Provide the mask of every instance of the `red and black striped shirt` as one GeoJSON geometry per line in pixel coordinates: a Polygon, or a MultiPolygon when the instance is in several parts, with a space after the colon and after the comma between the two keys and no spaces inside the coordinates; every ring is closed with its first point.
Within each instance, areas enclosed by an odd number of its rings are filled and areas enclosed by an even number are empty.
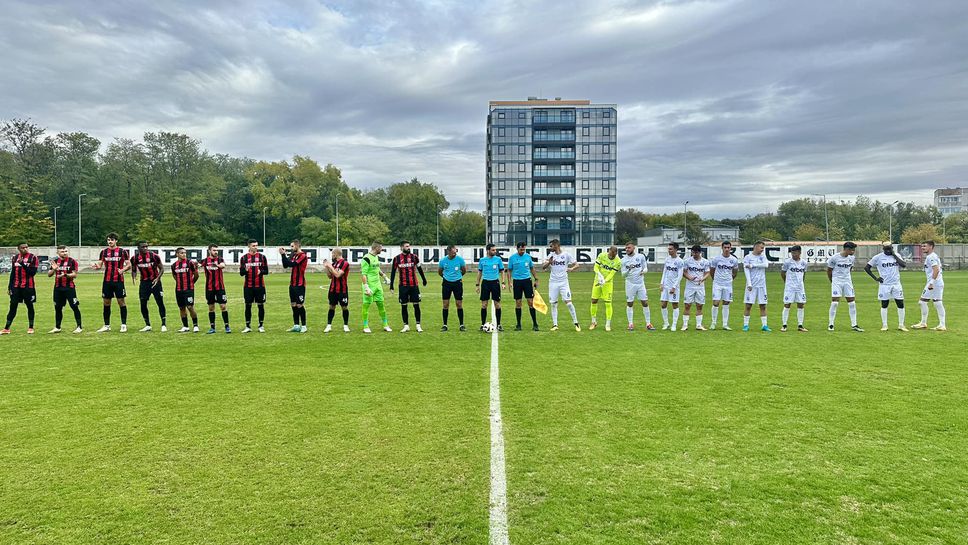
{"type": "Polygon", "coordinates": [[[103,262],[104,272],[104,281],[109,282],[124,282],[124,276],[121,271],[123,264],[129,260],[129,251],[117,246],[113,248],[106,248],[102,249],[99,256],[99,260],[103,262]]]}
{"type": "Polygon", "coordinates": [[[194,261],[187,259],[178,259],[171,266],[172,274],[175,280],[175,290],[180,291],[193,290],[195,281],[197,278],[197,265],[194,261]]]}
{"type": "Polygon", "coordinates": [[[35,283],[34,278],[39,266],[39,261],[36,255],[29,253],[25,254],[18,254],[12,259],[9,286],[11,288],[35,288],[35,283]]]}
{"type": "Polygon", "coordinates": [[[399,287],[408,287],[417,286],[417,269],[420,264],[419,257],[414,253],[405,254],[401,253],[393,257],[391,271],[391,286],[393,285],[393,281],[395,274],[399,273],[400,277],[399,282],[399,287]]]}
{"type": "Polygon", "coordinates": [[[290,286],[305,286],[305,274],[308,264],[308,257],[306,253],[301,251],[293,254],[291,258],[285,254],[282,255],[283,264],[285,268],[292,268],[291,273],[290,286]]]}
{"type": "Polygon", "coordinates": [[[342,271],[342,275],[338,277],[332,277],[329,288],[329,292],[334,293],[348,293],[348,286],[347,279],[350,267],[348,262],[344,259],[340,259],[333,262],[332,267],[338,271],[342,271]]]}
{"type": "Polygon", "coordinates": [[[140,275],[141,282],[152,282],[161,274],[162,264],[159,254],[149,251],[144,254],[138,253],[131,259],[132,266],[137,270],[140,275]]]}
{"type": "Polygon", "coordinates": [[[224,263],[223,258],[218,257],[206,257],[201,263],[206,275],[206,291],[214,291],[225,290],[225,286],[223,276],[223,270],[218,265],[224,263]]]}
{"type": "Polygon", "coordinates": [[[265,287],[264,279],[264,275],[269,274],[267,258],[262,254],[258,253],[253,254],[248,252],[240,258],[240,275],[245,278],[244,287],[249,288],[265,287]]]}
{"type": "Polygon", "coordinates": [[[58,268],[57,273],[56,271],[54,288],[75,288],[74,278],[67,275],[78,270],[78,264],[76,260],[71,257],[59,258],[54,261],[58,268]]]}

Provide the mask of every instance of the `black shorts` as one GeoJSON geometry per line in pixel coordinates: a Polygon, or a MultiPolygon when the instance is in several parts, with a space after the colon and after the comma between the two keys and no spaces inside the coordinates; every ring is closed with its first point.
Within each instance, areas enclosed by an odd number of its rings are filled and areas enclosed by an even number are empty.
{"type": "Polygon", "coordinates": [[[499,280],[484,280],[480,287],[480,300],[483,301],[491,300],[499,303],[501,299],[501,284],[499,280]]]}
{"type": "Polygon", "coordinates": [[[53,299],[55,306],[62,307],[69,304],[72,306],[77,304],[78,300],[77,301],[76,289],[71,287],[55,287],[53,291],[53,299]]]}
{"type": "Polygon", "coordinates": [[[262,304],[266,302],[266,287],[244,287],[244,302],[247,304],[257,303],[258,304],[262,304]]]}
{"type": "Polygon", "coordinates": [[[122,299],[126,297],[125,282],[116,282],[102,281],[102,299],[111,299],[113,298],[122,299]]]}
{"type": "Polygon", "coordinates": [[[463,283],[460,281],[448,281],[444,280],[442,284],[442,300],[449,300],[452,296],[458,301],[462,301],[463,295],[463,283]]]}
{"type": "Polygon", "coordinates": [[[534,298],[534,288],[532,280],[530,279],[513,279],[513,294],[515,300],[519,300],[523,297],[529,299],[534,298]]]}
{"type": "Polygon", "coordinates": [[[221,290],[207,290],[205,292],[207,304],[211,305],[220,304],[227,304],[227,298],[226,293],[224,289],[221,290]]]}
{"type": "Polygon", "coordinates": [[[152,287],[152,281],[141,281],[139,287],[139,300],[147,300],[154,296],[159,298],[164,296],[162,283],[160,281],[152,287]]]}
{"type": "Polygon", "coordinates": [[[339,305],[344,307],[348,305],[348,292],[339,292],[329,291],[328,294],[328,301],[330,306],[334,306],[339,305]]]}
{"type": "Polygon", "coordinates": [[[179,308],[184,308],[189,307],[194,305],[194,290],[175,290],[176,303],[179,308]]]}
{"type": "Polygon", "coordinates": [[[420,303],[421,299],[420,291],[418,286],[398,286],[398,300],[400,304],[414,303],[415,304],[420,303]]]}
{"type": "Polygon", "coordinates": [[[295,304],[304,304],[305,300],[306,286],[289,286],[289,293],[290,303],[295,304]]]}
{"type": "Polygon", "coordinates": [[[36,292],[35,288],[12,288],[10,297],[11,303],[32,303],[36,301],[36,292]]]}

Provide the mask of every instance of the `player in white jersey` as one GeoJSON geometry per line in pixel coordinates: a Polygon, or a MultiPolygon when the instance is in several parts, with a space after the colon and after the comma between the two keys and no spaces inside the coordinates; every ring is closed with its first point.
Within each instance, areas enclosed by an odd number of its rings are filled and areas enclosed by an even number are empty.
{"type": "Polygon", "coordinates": [[[705,303],[705,281],[711,276],[709,261],[702,256],[702,246],[695,245],[690,248],[691,257],[685,260],[685,267],[684,276],[686,280],[685,288],[683,297],[685,306],[683,316],[682,332],[688,330],[688,325],[692,304],[696,305],[696,330],[705,331],[703,324],[703,307],[705,303]]]}
{"type": "Polygon", "coordinates": [[[935,252],[935,241],[929,240],[921,243],[921,251],[924,256],[924,271],[926,275],[926,284],[919,301],[921,313],[921,319],[919,323],[912,326],[913,329],[926,329],[929,310],[928,302],[932,301],[937,312],[940,324],[932,329],[939,331],[946,331],[946,312],[942,301],[944,288],[942,269],[942,263],[939,257],[935,252]]]}
{"type": "Polygon", "coordinates": [[[802,249],[798,244],[789,248],[790,257],[786,259],[782,265],[780,273],[784,283],[784,307],[782,313],[782,323],[781,332],[789,330],[787,324],[792,303],[797,305],[798,332],[808,332],[804,325],[804,310],[806,299],[804,277],[807,267],[806,262],[801,259],[802,249]]]}
{"type": "Polygon", "coordinates": [[[766,274],[769,264],[767,257],[764,252],[766,243],[758,240],[754,245],[753,251],[743,258],[744,271],[746,278],[746,290],[744,299],[745,305],[743,331],[749,331],[750,312],[754,303],[759,305],[761,321],[761,331],[770,332],[767,317],[767,295],[766,274]]]}
{"type": "Polygon", "coordinates": [[[576,260],[571,254],[562,251],[559,239],[553,239],[549,244],[551,252],[541,266],[544,271],[550,269],[549,292],[549,298],[553,325],[551,331],[558,331],[558,305],[559,299],[563,301],[567,307],[572,318],[576,331],[580,332],[581,328],[577,318],[576,310],[572,300],[571,290],[568,277],[568,273],[575,271],[579,266],[576,260]]]}
{"type": "Polygon", "coordinates": [[[838,307],[841,297],[847,300],[852,330],[858,332],[865,331],[858,326],[854,287],[852,283],[851,271],[855,261],[855,253],[857,246],[854,242],[848,241],[843,244],[843,249],[838,253],[831,255],[827,262],[827,275],[831,285],[831,303],[829,311],[828,331],[833,331],[838,307]]]}
{"type": "Polygon", "coordinates": [[[721,244],[722,254],[716,256],[710,260],[713,282],[712,291],[713,305],[710,329],[715,329],[717,324],[718,312],[722,304],[723,329],[728,331],[729,306],[733,298],[733,282],[739,270],[739,260],[732,253],[732,246],[730,241],[725,241],[721,244]]]}
{"type": "Polygon", "coordinates": [[[882,252],[872,257],[865,267],[865,272],[879,284],[878,297],[881,303],[882,331],[888,331],[888,309],[890,300],[894,299],[897,308],[898,318],[898,330],[903,331],[908,331],[905,325],[905,308],[903,290],[900,277],[900,269],[905,268],[907,264],[897,255],[891,243],[884,243],[882,252]],[[874,275],[872,271],[875,266],[879,275],[874,275]]]}
{"type": "Polygon", "coordinates": [[[634,304],[636,300],[640,301],[647,330],[651,331],[656,330],[651,322],[651,312],[649,306],[647,293],[644,280],[647,269],[647,260],[644,254],[637,252],[634,242],[628,242],[625,246],[625,254],[621,260],[621,273],[625,279],[625,288],[627,303],[626,309],[628,325],[628,331],[634,331],[634,304]]]}
{"type": "Polygon", "coordinates": [[[662,279],[660,285],[660,302],[663,325],[662,329],[675,331],[679,316],[680,284],[683,277],[685,262],[678,256],[679,244],[674,242],[668,245],[668,255],[664,261],[662,279]],[[672,324],[669,323],[667,306],[671,302],[673,307],[672,324]]]}

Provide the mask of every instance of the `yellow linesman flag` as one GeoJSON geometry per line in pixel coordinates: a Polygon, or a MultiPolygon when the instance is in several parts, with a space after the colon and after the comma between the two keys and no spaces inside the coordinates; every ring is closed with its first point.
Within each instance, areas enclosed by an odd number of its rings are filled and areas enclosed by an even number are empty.
{"type": "Polygon", "coordinates": [[[534,308],[539,312],[543,314],[548,314],[548,307],[546,303],[541,296],[539,291],[535,289],[533,302],[534,304],[534,308]]]}

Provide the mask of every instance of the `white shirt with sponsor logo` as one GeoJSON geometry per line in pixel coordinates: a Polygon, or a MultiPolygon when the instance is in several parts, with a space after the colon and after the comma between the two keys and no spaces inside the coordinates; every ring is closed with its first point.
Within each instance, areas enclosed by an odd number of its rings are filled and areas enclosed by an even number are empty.
{"type": "Polygon", "coordinates": [[[663,266],[662,286],[666,288],[677,288],[681,282],[685,268],[685,264],[684,260],[678,257],[667,257],[663,266]]]}
{"type": "Polygon", "coordinates": [[[852,280],[851,271],[855,261],[855,255],[844,256],[838,252],[830,257],[827,262],[827,267],[832,270],[832,279],[833,283],[852,285],[852,280]]]}
{"type": "Polygon", "coordinates": [[[644,254],[636,252],[635,254],[622,257],[621,262],[621,272],[625,277],[627,285],[635,285],[642,284],[644,275],[647,271],[647,260],[644,254]]]}
{"type": "Polygon", "coordinates": [[[686,270],[690,273],[688,274],[696,280],[689,281],[691,285],[699,285],[698,281],[702,279],[710,268],[710,262],[706,259],[701,257],[697,260],[691,257],[685,260],[686,266],[686,270]]]}
{"type": "Polygon", "coordinates": [[[798,261],[791,258],[787,258],[782,265],[782,270],[786,273],[785,290],[800,292],[804,291],[804,274],[807,268],[807,263],[802,259],[798,261]]]}
{"type": "Polygon", "coordinates": [[[743,257],[744,270],[747,280],[747,286],[755,288],[766,288],[766,273],[769,263],[765,253],[758,255],[750,253],[743,257]]]}
{"type": "Polygon", "coordinates": [[[555,283],[566,283],[568,280],[568,268],[576,262],[575,258],[570,254],[564,251],[559,254],[552,253],[550,257],[551,261],[550,268],[550,282],[555,283]]]}
{"type": "Polygon", "coordinates": [[[733,282],[733,271],[737,269],[739,265],[739,260],[733,255],[726,257],[720,254],[710,260],[710,266],[713,270],[713,282],[715,286],[727,287],[731,287],[733,282]]]}
{"type": "Polygon", "coordinates": [[[924,269],[928,283],[934,283],[934,285],[943,285],[943,270],[942,263],[939,257],[936,253],[933,252],[924,258],[924,269]],[[936,279],[933,278],[933,267],[935,266],[939,267],[938,275],[936,279]]]}
{"type": "Polygon", "coordinates": [[[872,257],[869,262],[869,266],[876,267],[878,274],[883,280],[884,285],[900,285],[900,267],[895,256],[886,254],[882,252],[872,257]]]}

